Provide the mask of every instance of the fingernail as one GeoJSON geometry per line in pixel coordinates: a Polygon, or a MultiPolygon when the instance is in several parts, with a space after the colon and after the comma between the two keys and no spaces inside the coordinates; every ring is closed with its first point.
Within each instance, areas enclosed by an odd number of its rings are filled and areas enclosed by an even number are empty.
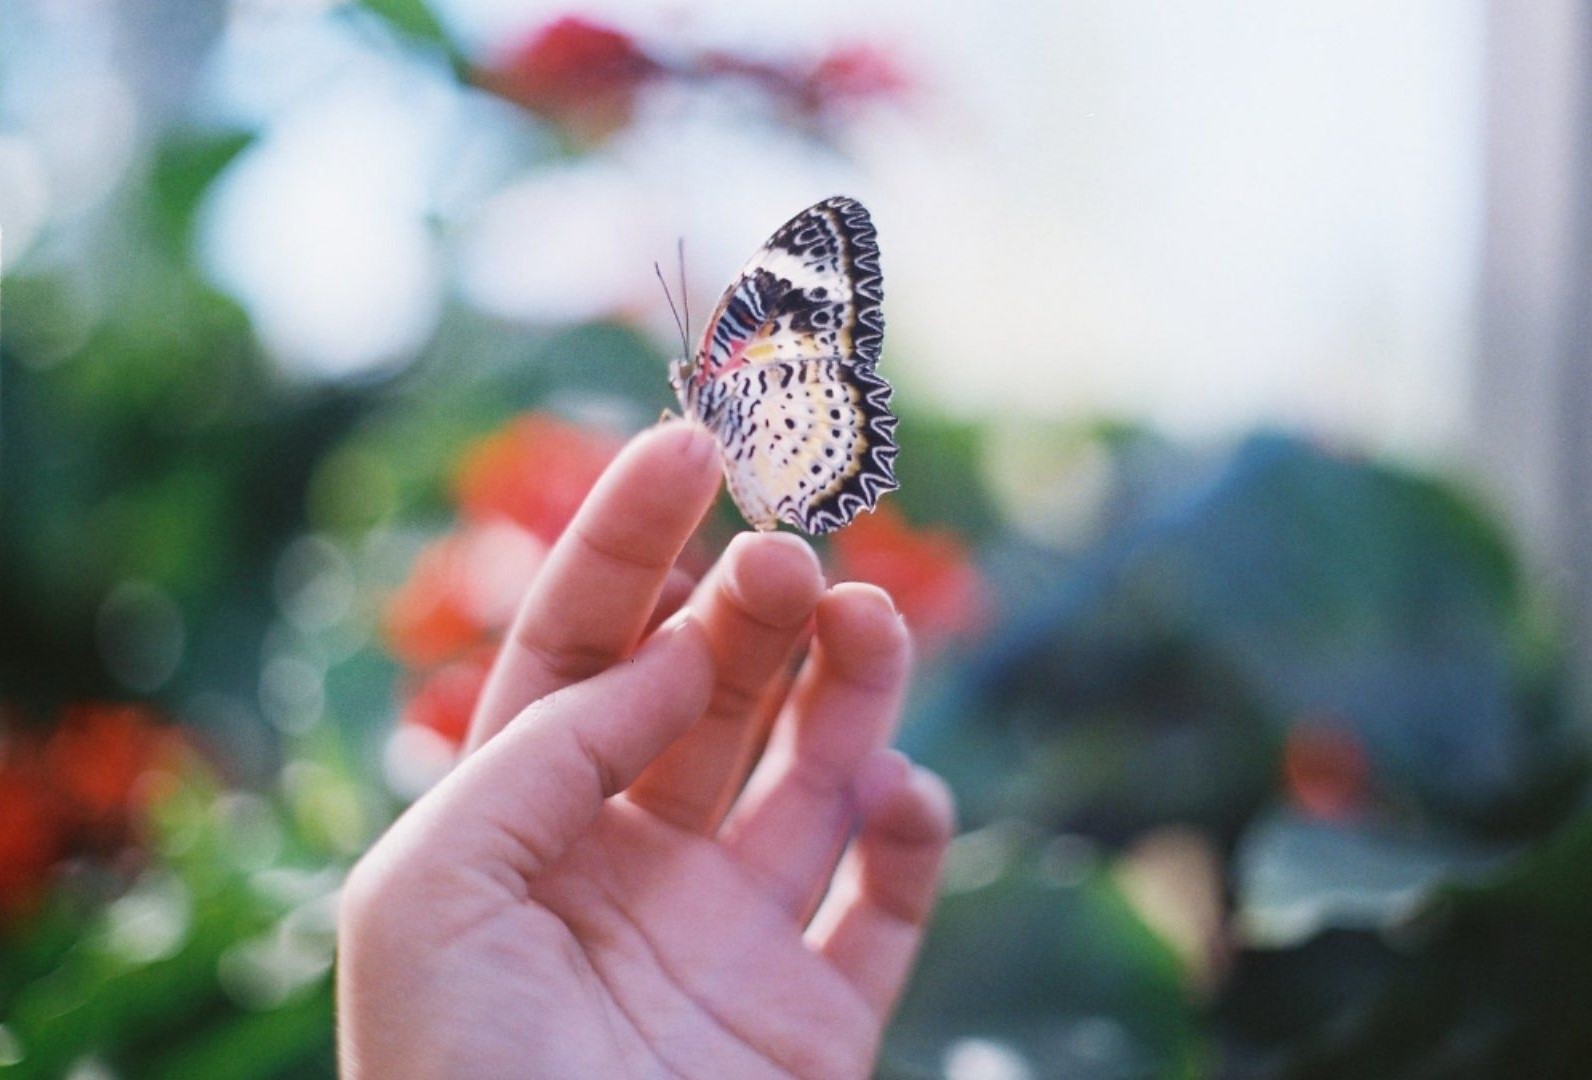
{"type": "Polygon", "coordinates": [[[682,419],[671,419],[657,424],[657,429],[664,432],[677,441],[676,449],[685,458],[703,461],[717,453],[717,442],[711,433],[700,424],[682,419]]]}
{"type": "Polygon", "coordinates": [[[650,640],[660,640],[673,636],[692,621],[693,614],[689,606],[683,606],[659,625],[653,633],[650,640]]]}
{"type": "Polygon", "coordinates": [[[894,613],[897,609],[894,599],[887,590],[872,582],[847,580],[838,582],[829,588],[832,594],[854,594],[864,596],[872,595],[882,598],[888,610],[894,613]]]}
{"type": "Polygon", "coordinates": [[[772,532],[764,534],[741,534],[745,535],[762,535],[768,538],[762,542],[777,544],[802,551],[814,567],[821,569],[821,564],[816,553],[807,541],[794,533],[782,532],[772,532]]]}

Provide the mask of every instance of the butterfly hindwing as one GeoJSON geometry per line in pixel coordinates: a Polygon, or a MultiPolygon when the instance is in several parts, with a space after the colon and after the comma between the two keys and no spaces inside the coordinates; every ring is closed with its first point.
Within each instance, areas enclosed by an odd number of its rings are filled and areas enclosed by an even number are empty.
{"type": "Polygon", "coordinates": [[[729,374],[723,441],[726,473],[732,496],[753,527],[768,529],[781,520],[817,535],[845,525],[862,509],[873,509],[882,493],[895,489],[895,419],[888,410],[890,386],[871,371],[852,367],[833,357],[743,367],[729,374]]]}
{"type": "Polygon", "coordinates": [[[775,232],[726,291],[704,333],[693,363],[676,374],[676,386],[686,412],[715,432],[721,445],[730,493],[754,528],[771,529],[782,521],[816,534],[843,527],[864,509],[872,510],[883,493],[895,489],[896,420],[889,410],[890,385],[875,372],[883,336],[882,284],[875,231],[865,208],[855,200],[837,196],[806,209],[775,232]]]}

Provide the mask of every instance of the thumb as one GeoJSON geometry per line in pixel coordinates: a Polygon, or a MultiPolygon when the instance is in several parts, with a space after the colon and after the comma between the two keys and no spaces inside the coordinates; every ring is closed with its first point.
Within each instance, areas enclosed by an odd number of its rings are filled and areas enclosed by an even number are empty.
{"type": "Polygon", "coordinates": [[[558,858],[593,822],[605,799],[623,790],[706,710],[714,682],[714,662],[705,635],[687,608],[680,611],[646,641],[636,654],[592,678],[549,695],[525,709],[410,810],[424,819],[416,825],[438,852],[454,860],[478,851],[500,861],[505,855],[522,878],[532,877],[558,858]]]}

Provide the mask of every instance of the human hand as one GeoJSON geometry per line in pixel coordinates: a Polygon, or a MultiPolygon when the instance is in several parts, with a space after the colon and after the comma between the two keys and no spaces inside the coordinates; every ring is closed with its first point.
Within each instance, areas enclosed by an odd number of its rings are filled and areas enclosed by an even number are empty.
{"type": "Polygon", "coordinates": [[[695,589],[673,564],[718,490],[717,447],[703,430],[672,422],[637,436],[610,468],[546,561],[501,652],[472,724],[469,757],[407,811],[354,868],[342,897],[338,982],[341,1060],[349,1076],[866,1076],[919,944],[952,828],[951,799],[943,783],[888,748],[909,668],[909,639],[886,594],[870,585],[825,586],[812,549],[791,534],[742,534],[695,589]],[[813,625],[813,647],[769,732],[766,720],[784,688],[786,665],[813,625]],[[658,630],[648,629],[689,594],[684,606],[658,630]]]}

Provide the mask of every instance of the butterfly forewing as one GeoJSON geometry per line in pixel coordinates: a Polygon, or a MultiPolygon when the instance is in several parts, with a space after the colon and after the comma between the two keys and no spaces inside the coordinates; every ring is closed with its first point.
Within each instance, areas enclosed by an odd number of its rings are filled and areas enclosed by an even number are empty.
{"type": "Polygon", "coordinates": [[[838,196],[807,209],[780,228],[727,289],[708,326],[681,394],[683,407],[719,435],[731,495],[754,528],[770,529],[781,520],[818,534],[842,526],[894,488],[895,420],[888,410],[890,386],[874,372],[882,337],[882,286],[875,233],[866,210],[854,200],[838,196]]]}
{"type": "Polygon", "coordinates": [[[728,367],[813,355],[831,355],[853,364],[870,367],[877,363],[883,331],[882,284],[875,230],[865,208],[855,200],[837,196],[809,208],[782,226],[750,260],[725,292],[706,329],[696,358],[708,377],[728,367]]]}

